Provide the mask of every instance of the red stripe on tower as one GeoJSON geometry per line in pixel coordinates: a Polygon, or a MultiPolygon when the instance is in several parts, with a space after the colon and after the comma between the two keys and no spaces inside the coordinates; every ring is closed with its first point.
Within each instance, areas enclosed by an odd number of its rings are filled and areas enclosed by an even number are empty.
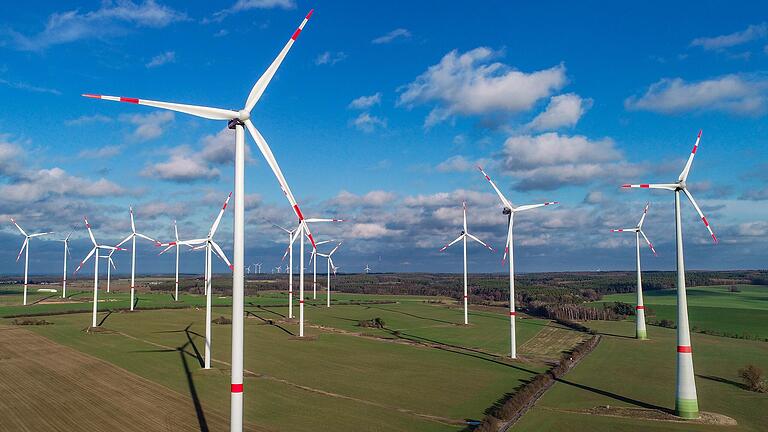
{"type": "Polygon", "coordinates": [[[642,306],[636,306],[636,310],[645,310],[645,307],[641,305],[642,306]]]}
{"type": "Polygon", "coordinates": [[[516,312],[509,312],[509,316],[515,316],[517,315],[516,312]]]}
{"type": "Polygon", "coordinates": [[[692,353],[692,351],[691,346],[677,346],[677,352],[680,353],[692,353]]]}
{"type": "Polygon", "coordinates": [[[300,300],[299,302],[300,304],[304,304],[305,301],[304,300],[300,300]]]}
{"type": "Polygon", "coordinates": [[[139,103],[139,99],[136,98],[132,98],[120,97],[120,102],[125,102],[130,103],[137,104],[139,103]]]}
{"type": "Polygon", "coordinates": [[[466,299],[469,297],[466,295],[464,295],[463,298],[466,299]]]}
{"type": "Polygon", "coordinates": [[[239,384],[231,384],[231,392],[234,393],[242,393],[243,391],[243,384],[241,383],[239,384]]]}

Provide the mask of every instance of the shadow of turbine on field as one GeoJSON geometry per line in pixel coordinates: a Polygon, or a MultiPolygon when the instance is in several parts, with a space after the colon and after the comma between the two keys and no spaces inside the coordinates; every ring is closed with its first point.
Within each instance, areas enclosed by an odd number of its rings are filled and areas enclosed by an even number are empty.
{"type": "Polygon", "coordinates": [[[556,378],[555,381],[604,396],[643,408],[661,411],[667,413],[674,414],[674,410],[634,399],[604,390],[577,383],[560,378],[556,378]]]}
{"type": "Polygon", "coordinates": [[[373,306],[367,306],[366,309],[377,309],[385,311],[397,313],[419,319],[437,322],[452,325],[456,325],[456,323],[439,319],[426,317],[402,311],[394,310],[381,307],[373,306]]]}
{"type": "Polygon", "coordinates": [[[250,315],[257,318],[271,326],[278,328],[284,332],[292,336],[295,336],[295,334],[291,332],[291,331],[276,323],[272,320],[266,319],[250,311],[246,311],[246,316],[250,315]]]}
{"type": "Polygon", "coordinates": [[[31,305],[34,305],[44,301],[51,298],[55,296],[55,294],[47,296],[46,296],[39,299],[31,303],[31,305]]]}
{"type": "Polygon", "coordinates": [[[108,310],[107,312],[98,324],[97,326],[101,327],[107,319],[113,312],[112,310],[108,310]]]}
{"type": "Polygon", "coordinates": [[[742,389],[746,390],[748,388],[743,384],[726,378],[715,376],[705,375],[701,375],[697,374],[696,376],[700,378],[721,383],[731,385],[736,387],[742,389]]]}

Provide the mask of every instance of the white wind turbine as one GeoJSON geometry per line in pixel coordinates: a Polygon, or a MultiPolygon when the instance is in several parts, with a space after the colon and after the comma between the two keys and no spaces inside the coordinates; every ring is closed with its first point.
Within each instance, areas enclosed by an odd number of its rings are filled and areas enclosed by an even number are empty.
{"type": "Polygon", "coordinates": [[[694,374],[688,317],[686,290],[680,200],[681,192],[685,194],[700,217],[715,243],[717,243],[717,239],[706,218],[689,191],[686,182],[696,153],[700,142],[702,132],[700,130],[687,162],[675,183],[655,184],[624,184],[622,188],[641,188],[669,190],[674,192],[675,204],[677,288],[677,353],[676,414],[683,418],[691,419],[699,417],[699,413],[694,374]]]}
{"type": "Polygon", "coordinates": [[[368,264],[367,263],[364,269],[364,271],[367,275],[371,270],[368,264]]]}
{"type": "MultiPolygon", "coordinates": [[[[289,263],[288,267],[289,275],[289,290],[288,294],[289,306],[288,318],[291,319],[293,318],[293,252],[294,234],[298,228],[295,228],[290,230],[279,225],[273,223],[272,226],[276,227],[286,232],[289,236],[288,248],[282,259],[283,261],[288,253],[289,257],[289,263]]],[[[277,266],[277,273],[280,273],[281,266],[277,266]]]]}
{"type": "Polygon", "coordinates": [[[116,266],[112,258],[113,253],[114,254],[115,250],[111,250],[109,254],[105,256],[101,256],[100,258],[107,260],[107,280],[106,293],[110,293],[111,273],[111,269],[116,269],[116,266]]]}
{"type": "Polygon", "coordinates": [[[75,270],[74,274],[76,274],[88,260],[90,257],[95,255],[94,262],[94,277],[93,300],[92,327],[97,327],[98,295],[98,282],[99,274],[98,270],[99,264],[99,251],[103,249],[112,251],[117,250],[126,250],[126,249],[104,245],[99,245],[96,240],[92,232],[91,227],[86,217],[84,220],[90,239],[94,246],[78,266],[75,270]]]}
{"type": "Polygon", "coordinates": [[[221,248],[213,239],[232,194],[230,192],[212,225],[206,238],[178,241],[176,245],[185,245],[193,247],[194,250],[205,249],[205,275],[204,279],[205,283],[206,303],[206,325],[205,348],[204,369],[210,369],[211,357],[211,338],[212,284],[212,266],[211,257],[213,252],[227,264],[230,270],[234,270],[234,266],[227,258],[224,252],[221,248]]]}
{"type": "Polygon", "coordinates": [[[295,41],[313,13],[311,9],[304,19],[272,63],[251,89],[243,109],[238,111],[232,110],[131,98],[86,94],[87,97],[144,105],[181,112],[208,119],[228,121],[228,127],[235,130],[235,161],[234,172],[235,194],[233,257],[234,262],[233,281],[231,396],[231,432],[242,431],[243,352],[244,278],[243,272],[244,256],[244,201],[245,193],[244,182],[245,144],[243,127],[247,128],[273,172],[296,215],[300,224],[305,228],[312,243],[314,242],[298,205],[267,142],[250,120],[251,111],[262,95],[295,41]]]}
{"type": "Polygon", "coordinates": [[[31,238],[39,237],[45,235],[52,234],[52,232],[44,232],[31,234],[27,234],[16,222],[12,217],[11,221],[18,229],[25,238],[16,260],[18,262],[22,253],[25,253],[24,281],[23,288],[23,305],[27,305],[28,274],[29,254],[29,243],[31,238]]]}
{"type": "Polygon", "coordinates": [[[62,298],[66,298],[67,273],[67,259],[71,254],[69,248],[69,242],[70,237],[73,232],[73,230],[68,233],[64,239],[60,240],[64,245],[63,273],[62,286],[62,298]]]}
{"type": "Polygon", "coordinates": [[[310,253],[310,262],[313,266],[313,300],[316,300],[317,296],[316,294],[317,276],[316,269],[317,271],[317,264],[316,255],[318,254],[317,247],[318,246],[329,243],[336,240],[326,240],[324,241],[315,242],[315,246],[310,253]]]}
{"type": "Polygon", "coordinates": [[[132,241],[132,249],[131,266],[130,309],[132,311],[134,310],[135,276],[136,252],[136,238],[139,237],[147,240],[153,242],[156,246],[160,246],[160,242],[143,234],[136,231],[132,206],[129,208],[131,227],[131,233],[123,240],[116,245],[116,247],[120,247],[125,243],[130,240],[132,241]]]}
{"type": "Polygon", "coordinates": [[[510,321],[510,357],[516,359],[516,316],[515,303],[514,280],[514,257],[513,236],[514,214],[520,212],[551,205],[558,204],[557,202],[548,202],[539,204],[525,205],[514,207],[511,203],[501,192],[496,185],[480,166],[478,168],[493,188],[500,200],[503,207],[503,214],[508,215],[508,233],[505,246],[505,251],[502,263],[506,257],[508,252],[509,256],[510,313],[509,311],[510,321]]]}
{"type": "Polygon", "coordinates": [[[479,243],[491,251],[493,251],[493,248],[468,232],[467,223],[466,202],[463,202],[463,229],[460,234],[460,236],[440,249],[440,252],[444,251],[452,245],[463,239],[463,264],[464,286],[463,298],[464,312],[464,324],[468,325],[468,287],[467,264],[467,237],[479,243]]]}
{"type": "Polygon", "coordinates": [[[316,253],[317,255],[327,258],[327,290],[326,307],[330,308],[331,283],[330,273],[332,269],[335,276],[338,267],[333,264],[332,256],[338,249],[341,246],[342,242],[339,242],[328,254],[316,253]]]}
{"type": "Polygon", "coordinates": [[[157,246],[165,246],[165,249],[158,254],[161,255],[166,252],[172,248],[175,248],[176,255],[175,258],[175,293],[174,298],[177,303],[179,299],[179,252],[180,254],[179,245],[179,238],[176,219],[174,221],[174,230],[175,240],[167,243],[161,243],[157,246]]]}
{"type": "Polygon", "coordinates": [[[636,227],[623,229],[612,229],[611,232],[631,232],[635,233],[636,239],[636,259],[637,281],[637,294],[636,317],[636,338],[642,340],[647,339],[647,334],[645,322],[645,309],[643,299],[640,259],[640,237],[641,235],[655,256],[657,255],[654,247],[642,229],[650,204],[648,202],[644,209],[643,214],[636,227]]]}

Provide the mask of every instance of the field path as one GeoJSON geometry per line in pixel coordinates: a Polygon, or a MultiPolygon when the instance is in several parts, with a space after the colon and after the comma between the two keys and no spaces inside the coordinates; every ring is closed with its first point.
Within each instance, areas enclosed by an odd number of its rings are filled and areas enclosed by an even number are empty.
{"type": "Polygon", "coordinates": [[[189,397],[152,382],[109,363],[56,343],[23,328],[0,325],[0,431],[24,432],[29,431],[101,431],[108,432],[131,431],[229,431],[228,417],[211,410],[204,411],[189,397]]]}

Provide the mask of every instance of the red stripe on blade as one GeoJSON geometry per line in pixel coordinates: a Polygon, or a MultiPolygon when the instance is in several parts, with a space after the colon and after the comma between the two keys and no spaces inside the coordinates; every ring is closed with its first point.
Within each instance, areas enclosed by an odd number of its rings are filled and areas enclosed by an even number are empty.
{"type": "Polygon", "coordinates": [[[307,14],[305,19],[309,20],[311,17],[314,11],[314,9],[311,9],[308,14],[307,14]]]}
{"type": "Polygon", "coordinates": [[[691,346],[677,346],[677,352],[680,353],[692,353],[692,351],[691,346]]]}
{"type": "Polygon", "coordinates": [[[702,219],[705,225],[706,226],[708,227],[709,225],[707,219],[706,221],[706,217],[702,217],[702,219]]]}
{"type": "Polygon", "coordinates": [[[298,204],[296,204],[295,206],[294,204],[294,209],[300,221],[302,221],[304,218],[302,213],[298,206],[298,204]]]}
{"type": "Polygon", "coordinates": [[[649,188],[649,184],[641,184],[640,187],[643,188],[649,188]]]}
{"type": "Polygon", "coordinates": [[[695,145],[694,146],[692,150],[692,154],[695,154],[697,150],[697,147],[699,146],[695,145]]]}
{"type": "Polygon", "coordinates": [[[120,102],[124,102],[137,104],[139,103],[139,99],[135,98],[132,98],[120,97],[120,102]]]}
{"type": "Polygon", "coordinates": [[[234,393],[242,393],[243,391],[243,384],[241,383],[239,384],[231,384],[231,392],[234,393]]]}
{"type": "Polygon", "coordinates": [[[101,97],[101,95],[91,94],[82,94],[83,97],[91,98],[95,98],[100,99],[101,97]]]}
{"type": "Polygon", "coordinates": [[[295,41],[301,32],[301,29],[297,29],[293,35],[292,35],[291,39],[295,41]]]}

